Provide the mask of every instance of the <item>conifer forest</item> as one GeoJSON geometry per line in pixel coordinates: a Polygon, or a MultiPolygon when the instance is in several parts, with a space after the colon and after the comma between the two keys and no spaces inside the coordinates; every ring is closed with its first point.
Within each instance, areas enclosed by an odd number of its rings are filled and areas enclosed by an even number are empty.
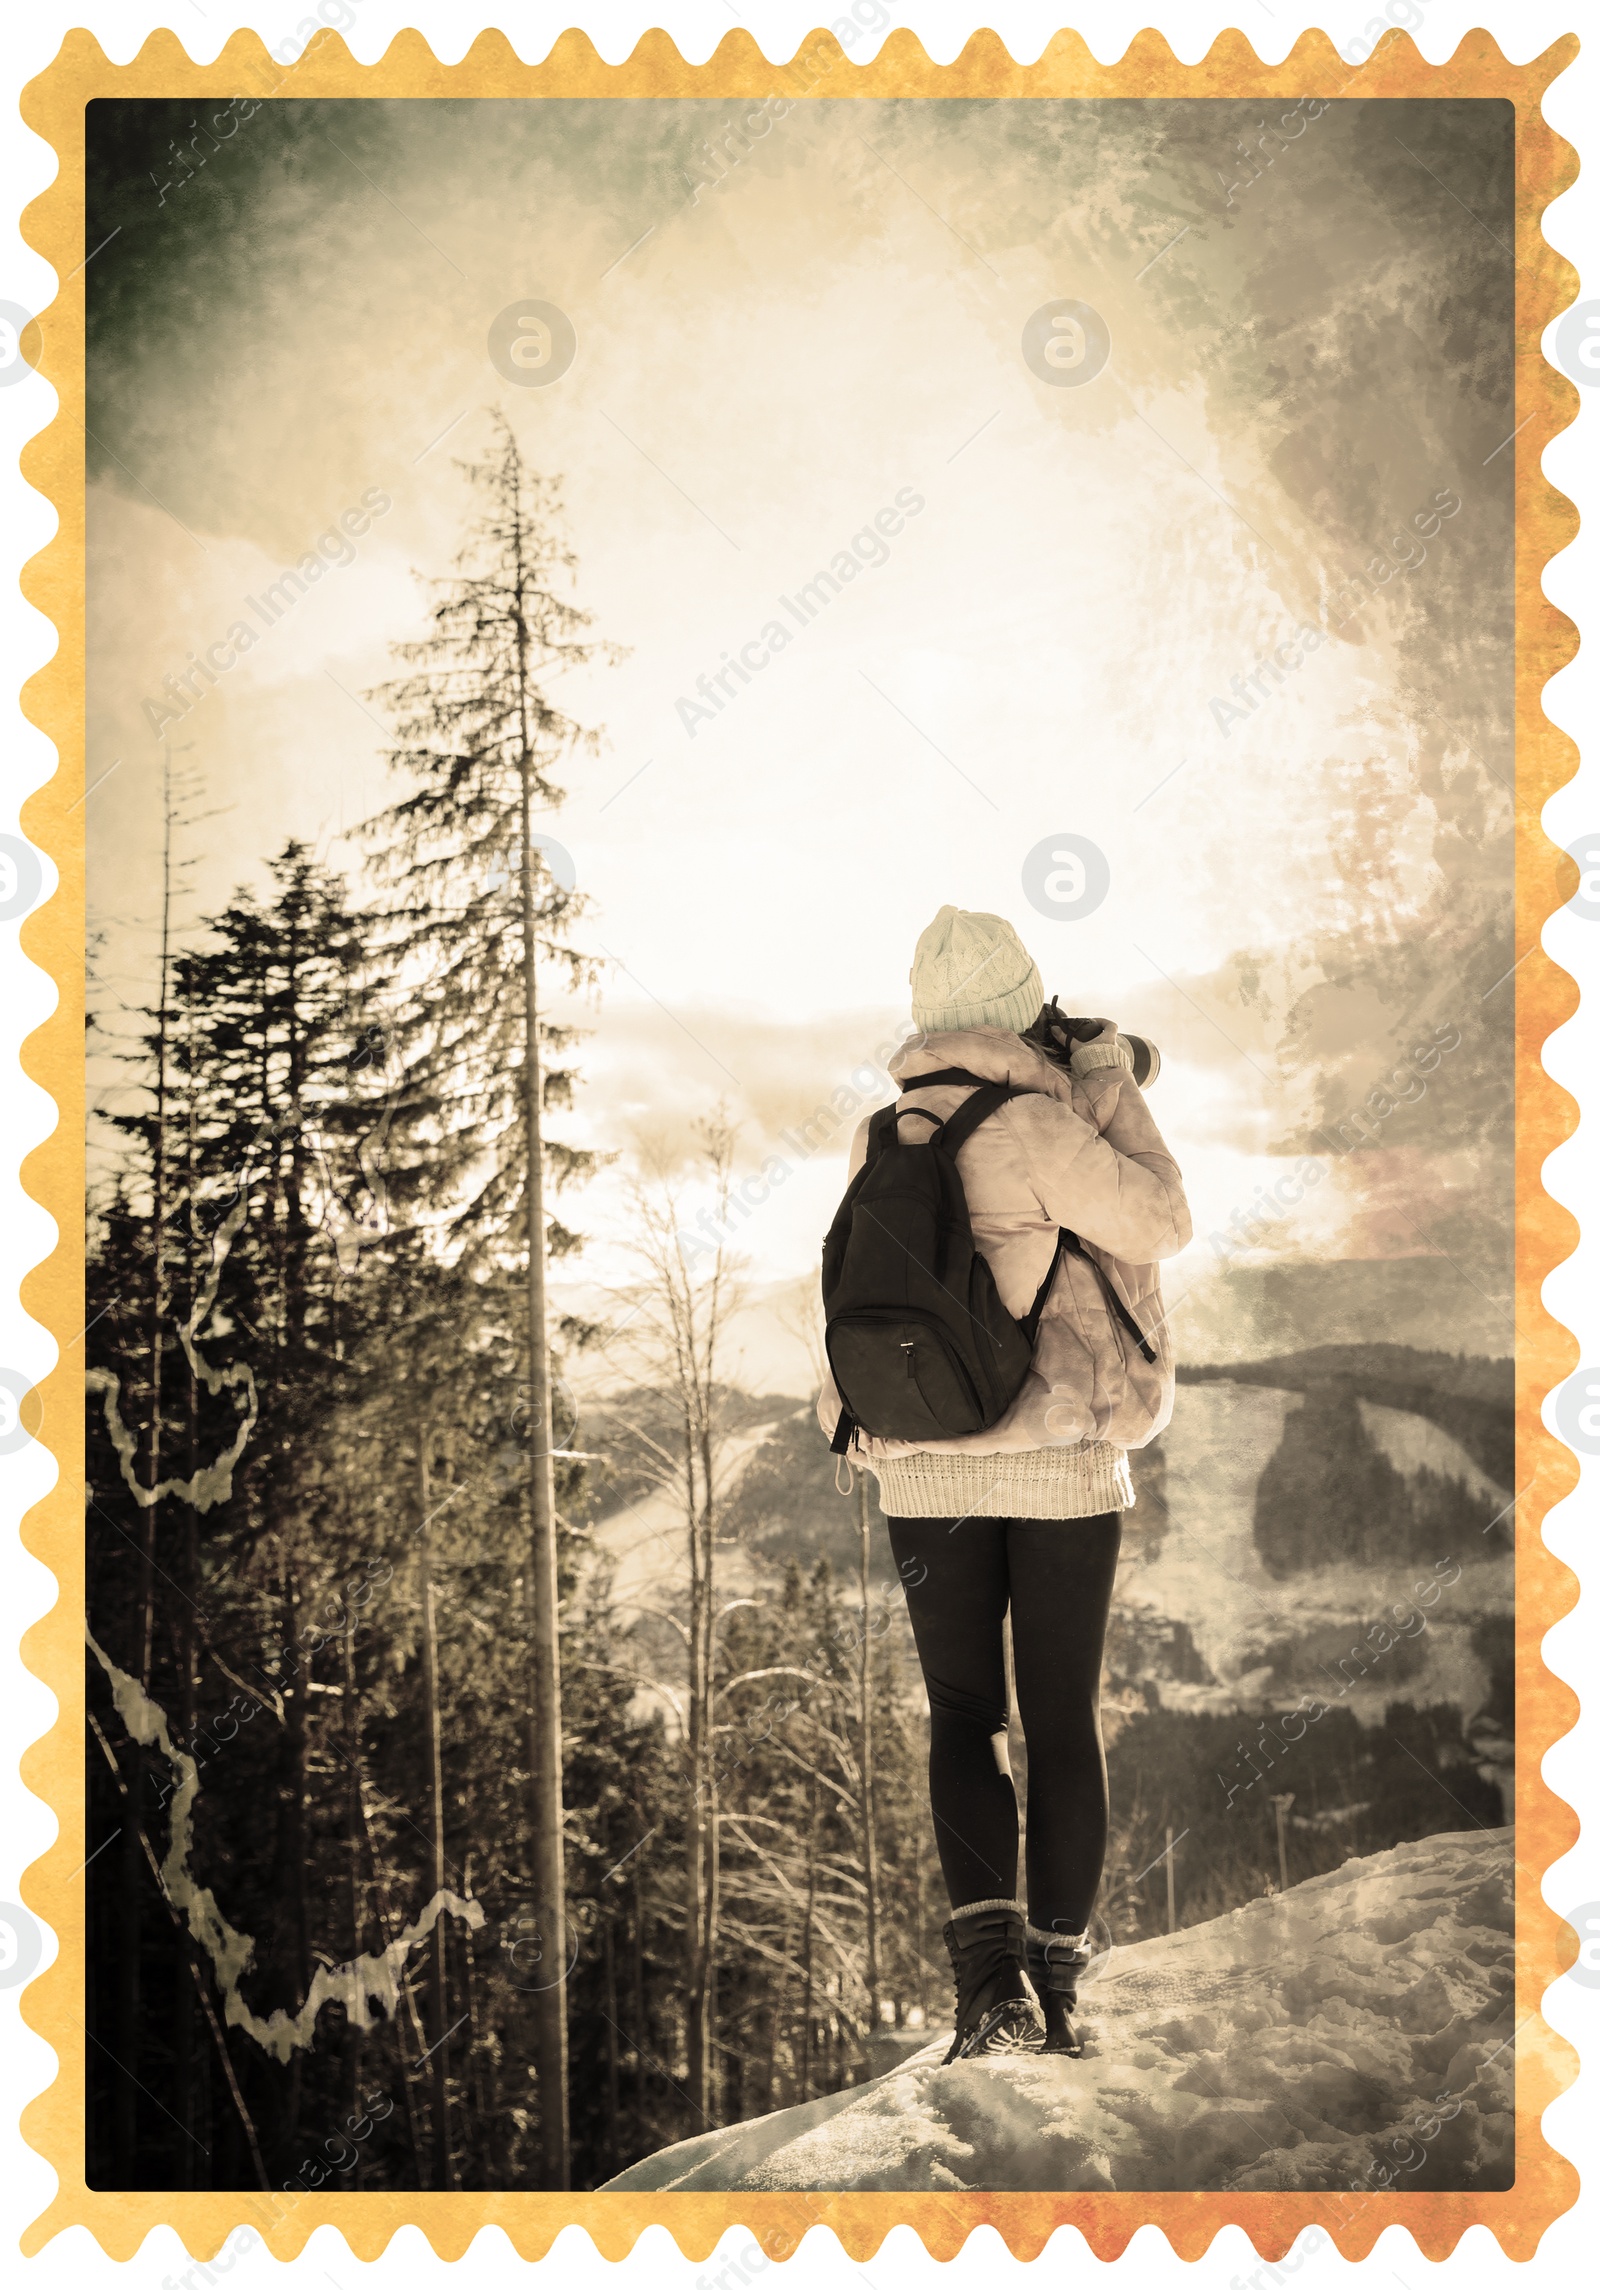
{"type": "MultiPolygon", "coordinates": [[[[545,1268],[581,1245],[565,1219],[589,1164],[560,1134],[581,1075],[581,1045],[543,1010],[553,990],[596,984],[581,909],[542,860],[536,829],[594,740],[547,697],[553,675],[599,650],[572,602],[559,501],[505,432],[468,475],[475,511],[461,562],[376,705],[393,725],[394,803],[369,823],[370,873],[352,882],[288,841],[221,912],[175,927],[185,836],[204,833],[199,791],[169,760],[160,963],[140,1020],[116,1173],[93,1204],[87,1308],[90,1788],[90,2160],[101,2185],[223,2187],[591,2185],[666,2139],[852,2080],[869,2028],[927,2002],[928,1844],[919,1827],[920,1714],[888,1635],[880,1521],[838,1496],[850,1558],[788,1567],[771,1599],[727,1601],[718,1584],[724,1449],[741,1405],[718,1371],[737,1262],[685,1263],[664,1188],[640,1184],[633,1401],[610,1410],[609,1457],[587,1450],[564,1406],[563,1358],[607,1339],[605,1326],[546,1317],[545,1268]],[[683,1526],[682,1610],[623,1629],[589,1525],[608,1482],[670,1494],[683,1526]]],[[[732,1135],[710,1123],[706,1166],[727,1175],[732,1135]]]]}
{"type": "MultiPolygon", "coordinates": [[[[502,425],[461,473],[462,551],[434,585],[428,626],[365,703],[388,729],[391,801],[364,825],[365,867],[343,874],[286,839],[218,911],[196,914],[183,885],[215,794],[182,750],[163,750],[164,860],[159,942],[138,994],[117,988],[123,1087],[99,1118],[116,1143],[90,1203],[87,1354],[88,2153],[91,2185],[282,2190],[594,2187],[659,2146],[859,2082],[949,2012],[943,1896],[925,1796],[926,1706],[882,1519],[863,1482],[839,1486],[803,1394],[765,1401],[737,1386],[728,1347],[746,1273],[735,1245],[684,1248],[674,1169],[640,1164],[630,1200],[633,1276],[593,1318],[563,1310],[598,1148],[571,1143],[587,1043],[573,1008],[605,1025],[605,961],[541,837],[599,736],[559,707],[562,673],[609,655],[588,615],[559,493],[502,425]],[[668,1521],[677,1590],[658,1608],[620,1601],[599,1522],[630,1504],[668,1521]]],[[[1109,1732],[1115,1824],[1100,1929],[1121,1940],[1224,1911],[1281,1879],[1284,1830],[1247,1779],[1236,1715],[1185,1715],[1140,1692],[1135,1647],[1109,1732]],[[1159,1866],[1182,1830],[1181,1888],[1159,1866]]],[[[1500,1798],[1464,1756],[1459,1712],[1406,1708],[1384,1734],[1343,1708],[1296,1753],[1295,1878],[1412,1833],[1501,1818],[1500,1798]]],[[[693,1182],[725,1195],[739,1163],[736,1121],[704,1120],[693,1182]]],[[[1417,1528],[1419,1551],[1458,1549],[1456,1513],[1417,1528]]],[[[1162,1514],[1160,1451],[1138,1458],[1140,1501],[1162,1514]]]]}

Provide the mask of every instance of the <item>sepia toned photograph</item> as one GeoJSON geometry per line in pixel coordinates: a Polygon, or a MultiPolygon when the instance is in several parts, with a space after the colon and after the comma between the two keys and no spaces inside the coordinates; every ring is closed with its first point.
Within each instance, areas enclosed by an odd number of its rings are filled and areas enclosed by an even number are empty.
{"type": "Polygon", "coordinates": [[[847,94],[848,49],[888,20],[862,0],[751,97],[380,94],[96,95],[83,120],[86,1065],[82,2174],[90,2193],[250,2193],[266,2226],[310,2227],[328,2195],[1295,2196],[1337,2232],[1398,2196],[1505,2197],[1518,2181],[1517,1612],[1533,1461],[1518,1440],[1518,473],[1518,107],[1490,94],[1365,95],[1352,53],[1338,95],[941,96],[847,94]]]}

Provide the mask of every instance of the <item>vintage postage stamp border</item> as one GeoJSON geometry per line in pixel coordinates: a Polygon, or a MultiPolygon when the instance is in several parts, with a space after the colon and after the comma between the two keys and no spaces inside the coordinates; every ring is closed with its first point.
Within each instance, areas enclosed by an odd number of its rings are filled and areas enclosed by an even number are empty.
{"type": "Polygon", "coordinates": [[[1573,624],[1542,594],[1542,569],[1576,532],[1575,510],[1540,474],[1542,449],[1573,418],[1575,390],[1541,355],[1542,330],[1574,296],[1576,273],[1543,237],[1542,211],[1575,177],[1576,155],[1543,121],[1540,98],[1578,48],[1573,34],[1517,66],[1480,30],[1434,66],[1397,30],[1354,67],[1317,31],[1269,66],[1236,29],[1187,66],[1155,31],[1140,32],[1117,63],[1102,66],[1077,34],[1058,32],[1033,65],[1016,64],[997,35],[983,30],[942,67],[902,28],[869,65],[851,65],[830,32],[812,32],[789,63],[767,61],[751,35],[735,30],[697,67],[659,30],[613,67],[578,30],[564,33],[541,63],[523,63],[501,33],[483,33],[457,65],[441,64],[418,32],[403,33],[371,67],[323,32],[287,67],[253,34],[236,34],[207,66],[163,30],[120,67],[80,31],[25,93],[23,118],[58,154],[59,174],[25,216],[28,241],[56,267],[61,288],[23,346],[59,395],[59,414],[24,453],[23,472],[58,510],[58,535],[25,570],[23,591],[56,624],[60,648],[24,691],[26,712],[57,744],[59,769],[25,806],[25,826],[60,871],[57,894],[25,924],[23,948],[57,983],[59,1006],[24,1048],[25,1070],[56,1099],[58,1127],[25,1163],[24,1182],[59,1223],[58,1247],[22,1284],[27,1309],[56,1336],[60,1360],[33,1403],[61,1476],[23,1525],[28,1547],[56,1573],[60,1598],[24,1639],[24,1658],[59,1699],[58,1721],[22,1758],[23,1778],[59,1817],[58,1841],[27,1872],[25,1899],[59,1936],[58,1960],[25,1992],[23,2011],[60,2060],[57,2080],[24,2111],[23,2132],[59,2175],[58,2194],[22,2239],[28,2255],[79,2223],[120,2260],[160,2223],[174,2226],[193,2255],[209,2259],[237,2228],[254,2228],[277,2257],[294,2256],[317,2225],[334,2224],[359,2259],[375,2259],[402,2225],[420,2225],[441,2257],[460,2257],[482,2225],[500,2225],[525,2260],[543,2256],[564,2224],[582,2225],[605,2257],[623,2257],[647,2225],[663,2223],[693,2260],[738,2225],[781,2260],[820,2222],[861,2260],[902,2220],[943,2260],[987,2222],[1026,2260],[1063,2224],[1078,2227],[1101,2260],[1118,2255],[1143,2223],[1158,2225],[1182,2258],[1198,2257],[1225,2224],[1241,2225],[1267,2259],[1317,2225],[1352,2259],[1398,2222],[1430,2261],[1446,2257],[1468,2225],[1487,2224],[1510,2257],[1524,2260],[1577,2194],[1577,2171],[1543,2139],[1542,2112],[1573,2079],[1575,2055],[1541,2015],[1542,1992],[1574,1959],[1572,1929],[1541,1900],[1541,1873],[1572,1845],[1576,1817],[1541,1779],[1541,1759],[1576,1716],[1576,1697],[1541,1661],[1543,1635],[1574,1603],[1574,1578],[1542,1541],[1542,1517],[1575,1483],[1574,1458],[1542,1428],[1541,1400],[1576,1364],[1574,1340],[1544,1312],[1540,1284],[1574,1244],[1574,1219],[1542,1189],[1541,1164],[1576,1125],[1571,1099],[1542,1069],[1541,1044],[1575,1009],[1575,984],[1539,947],[1542,922],[1573,891],[1575,867],[1543,834],[1541,806],[1573,770],[1573,744],[1543,714],[1541,689],[1577,648],[1573,624]],[[1505,2193],[803,2194],[310,2194],[96,2192],[85,2185],[82,1889],[69,1880],[83,1860],[83,1383],[71,1336],[82,1320],[84,837],[84,114],[95,98],[756,98],[1228,97],[1291,101],[1359,96],[1499,98],[1515,107],[1516,914],[1517,1498],[1516,2181],[1505,2193]]]}

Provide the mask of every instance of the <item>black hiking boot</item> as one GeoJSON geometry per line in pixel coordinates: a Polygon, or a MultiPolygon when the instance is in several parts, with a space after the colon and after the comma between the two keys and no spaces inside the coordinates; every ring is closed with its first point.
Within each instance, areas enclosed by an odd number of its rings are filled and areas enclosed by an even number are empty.
{"type": "Polygon", "coordinates": [[[943,2065],[976,2057],[1037,2052],[1042,2038],[1041,2017],[1024,1978],[1025,1924],[1020,1909],[1007,1906],[989,1906],[952,1917],[943,1930],[956,1981],[955,2033],[943,2065]]]}
{"type": "Polygon", "coordinates": [[[1080,1977],[1092,1954],[1083,1936],[1051,1935],[1047,1940],[1036,1936],[1036,1928],[1029,1927],[1026,1936],[1026,1962],[1030,1978],[1043,2010],[1045,2031],[1042,2048],[1045,2053],[1077,2057],[1082,2055],[1082,2039],[1074,2023],[1080,1977]]]}

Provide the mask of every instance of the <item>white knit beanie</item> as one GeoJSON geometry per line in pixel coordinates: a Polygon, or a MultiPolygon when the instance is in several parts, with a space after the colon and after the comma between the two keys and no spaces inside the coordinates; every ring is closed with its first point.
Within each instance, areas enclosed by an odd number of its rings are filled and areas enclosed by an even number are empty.
{"type": "Polygon", "coordinates": [[[1036,1019],[1044,1002],[1040,973],[1010,924],[1001,917],[944,906],[919,938],[910,975],[913,1022],[927,1033],[987,1025],[1019,1033],[1036,1019]]]}

